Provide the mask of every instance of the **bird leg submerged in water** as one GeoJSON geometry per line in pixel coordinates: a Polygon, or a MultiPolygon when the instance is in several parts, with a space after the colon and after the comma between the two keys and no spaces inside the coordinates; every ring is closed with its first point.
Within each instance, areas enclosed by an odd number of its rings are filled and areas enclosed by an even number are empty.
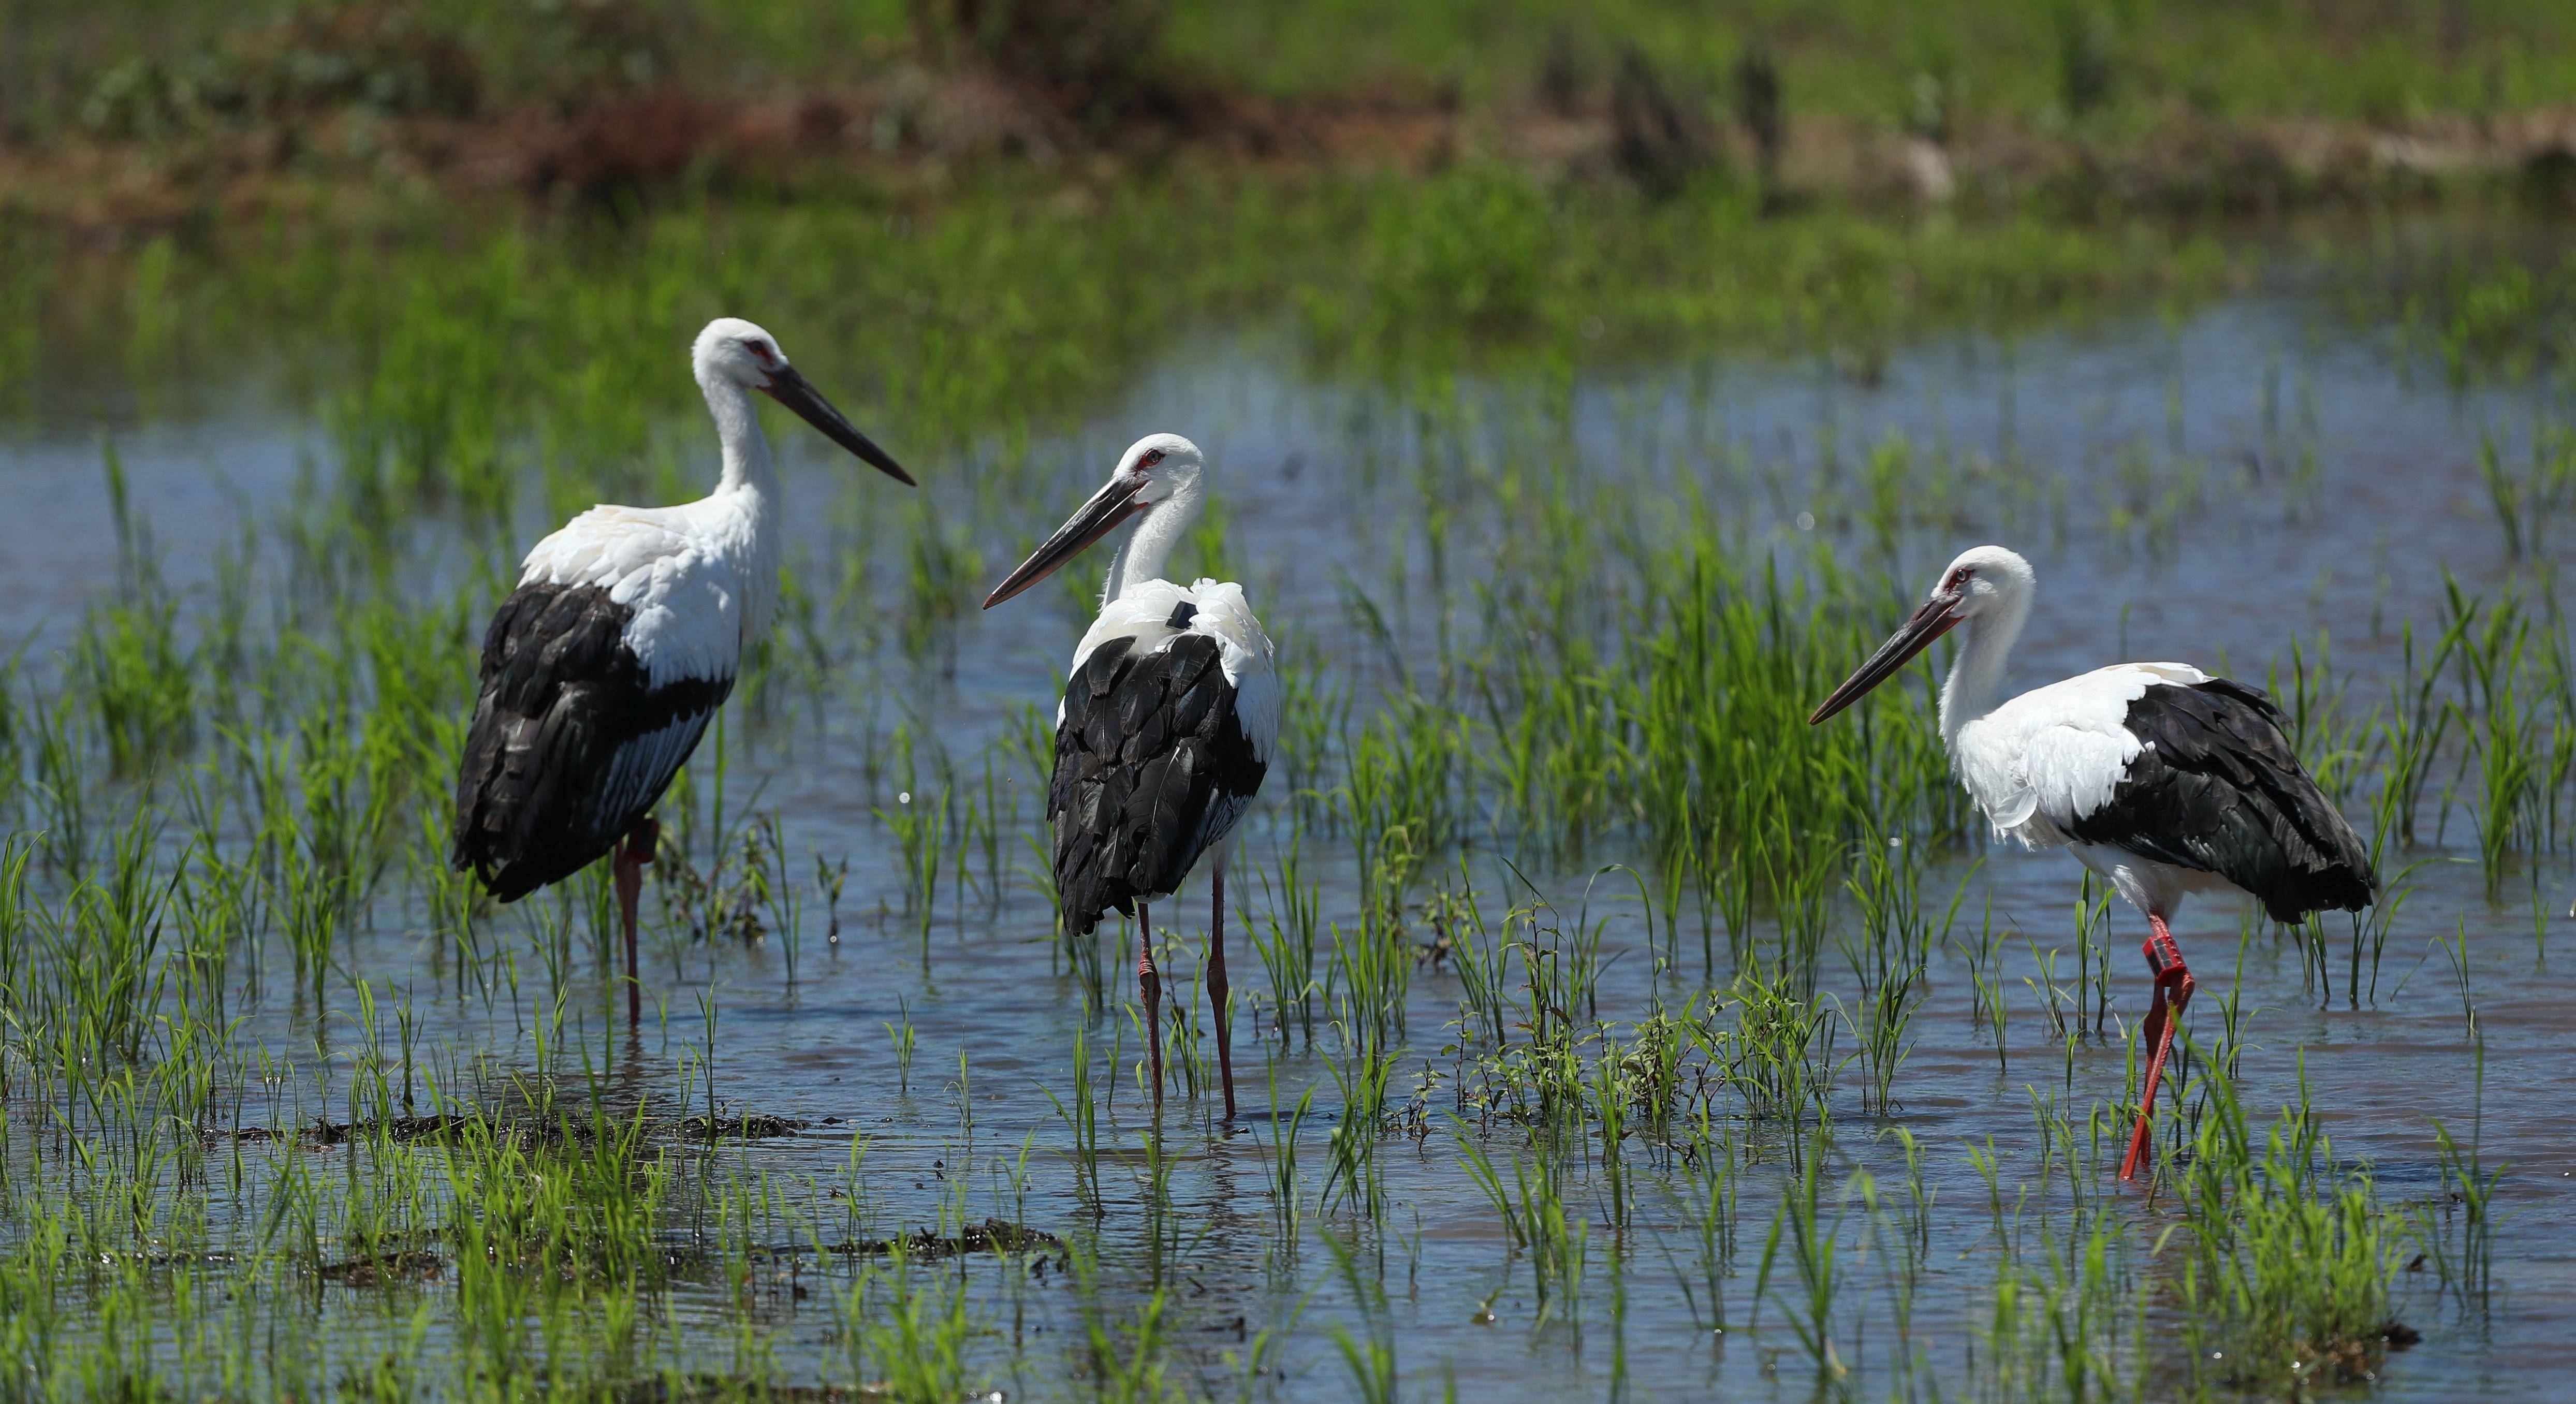
{"type": "Polygon", "coordinates": [[[1224,863],[1221,858],[1212,869],[1212,919],[1209,957],[1206,969],[1205,985],[1212,1009],[1224,1094],[1226,1119],[1231,1122],[1237,1114],[1230,1054],[1230,987],[1227,977],[1224,943],[1224,863]]]}
{"type": "Polygon", "coordinates": [[[1154,1105],[1159,1112],[1163,1090],[1163,1065],[1159,1019],[1160,981],[1153,957],[1150,921],[1147,905],[1138,902],[1135,907],[1140,940],[1137,970],[1140,989],[1145,1005],[1145,1021],[1149,1045],[1149,1067],[1154,1105]]]}
{"type": "Polygon", "coordinates": [[[2121,1180],[2130,1181],[2148,1154],[2151,1142],[2151,1121],[2161,1078],[2171,1047],[2177,1022],[2197,986],[2162,915],[2149,911],[2151,934],[2141,946],[2154,979],[2154,1001],[2143,1030],[2143,1043],[2152,1050],[2143,1088],[2140,1112],[2121,1171],[2121,1180]]]}
{"type": "Polygon", "coordinates": [[[659,828],[657,820],[647,817],[638,821],[615,851],[612,858],[614,887],[620,910],[625,951],[625,964],[630,1026],[640,1025],[640,981],[638,967],[638,915],[643,867],[654,861],[658,848],[659,828]]]}

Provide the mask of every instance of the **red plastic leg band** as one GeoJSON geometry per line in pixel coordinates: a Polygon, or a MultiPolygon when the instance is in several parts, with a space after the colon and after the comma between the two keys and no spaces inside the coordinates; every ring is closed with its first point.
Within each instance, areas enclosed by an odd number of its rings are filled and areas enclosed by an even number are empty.
{"type": "Polygon", "coordinates": [[[2178,1018],[2197,986],[2162,916],[2150,913],[2151,934],[2142,949],[2154,979],[2154,1002],[2143,1030],[2143,1043],[2153,1048],[2144,1083],[2140,1111],[2120,1174],[2122,1181],[2133,1180],[2140,1165],[2147,1160],[2151,1144],[2151,1120],[2163,1073],[2169,1055],[2178,1018]]]}

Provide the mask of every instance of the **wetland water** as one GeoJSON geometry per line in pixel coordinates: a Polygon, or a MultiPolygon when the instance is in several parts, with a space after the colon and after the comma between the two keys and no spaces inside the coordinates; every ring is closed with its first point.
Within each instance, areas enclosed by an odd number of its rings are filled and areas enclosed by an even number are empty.
{"type": "MultiPolygon", "coordinates": [[[[2371,717],[2432,650],[2461,592],[2553,636],[2545,513],[2528,509],[2514,560],[2478,453],[2526,473],[2564,398],[2521,384],[2459,386],[2298,294],[2264,292],[2161,318],[1907,344],[1864,380],[1817,362],[1726,360],[1394,393],[1313,376],[1268,335],[1210,336],[1151,371],[1090,423],[1019,446],[896,444],[931,505],[859,481],[781,418],[802,614],[667,814],[680,852],[647,886],[647,1028],[628,1037],[597,937],[598,882],[458,924],[408,829],[308,986],[291,941],[263,936],[169,978],[141,1062],[201,1059],[206,1096],[185,1112],[150,1078],[36,1076],[38,1018],[14,1018],[7,1149],[14,1312],[41,1286],[55,1307],[14,1327],[21,1384],[161,1371],[189,1393],[271,1387],[518,1392],[612,1380],[971,1383],[1019,1397],[1422,1397],[1557,1399],[2061,1394],[2291,1391],[2314,1358],[2238,1372],[2192,1324],[2213,1317],[2185,1194],[2113,1182],[2146,987],[2133,912],[2083,916],[2073,860],[2003,850],[1932,802],[1891,792],[1887,829],[1839,857],[1804,926],[1762,901],[1738,931],[1660,871],[1633,821],[1541,843],[1507,773],[1454,758],[1440,824],[1373,821],[1370,742],[1379,715],[1406,691],[1490,722],[1475,683],[1523,582],[1653,572],[1639,539],[1705,530],[1757,580],[1830,568],[1877,579],[1809,671],[1837,678],[1960,546],[1998,539],[2032,558],[2042,585],[2015,686],[2126,658],[2187,660],[2304,697],[2305,754],[2367,768],[2371,717]],[[1032,741],[1106,552],[990,616],[971,603],[1142,431],[1189,432],[1209,453],[1229,566],[1279,639],[1293,720],[1231,878],[1241,1125],[1176,1089],[1157,1125],[1140,1087],[1128,929],[1068,951],[1040,882],[1032,741]],[[625,1155],[640,1226],[576,1203],[570,1232],[517,1260],[459,1227],[505,1201],[493,1165],[542,1179],[586,1142],[531,1134],[528,1163],[386,1128],[438,1097],[517,1120],[643,1118],[625,1155]],[[1886,841],[1920,955],[1884,1105],[1869,1086],[1870,848],[1886,841]],[[1537,1113],[1560,1053],[1585,1087],[1647,1067],[1678,1037],[1681,1122],[1601,1134],[1599,1102],[1537,1113]],[[1068,1249],[891,1264],[830,1246],[991,1218],[1060,1236],[1068,1249]],[[1786,1065],[1761,1065],[1734,956],[1791,949],[1809,933],[1786,1065]],[[1482,1007],[1472,977],[1507,934],[1594,984],[1554,1009],[1516,958],[1482,1007]],[[1313,948],[1312,990],[1286,1019],[1254,933],[1313,948]],[[788,1120],[707,1146],[672,1124],[717,1112],[788,1120]],[[1097,1130],[1082,1130],[1078,1058],[1091,1067],[1097,1130]],[[649,1244],[642,1258],[576,1245],[622,1233],[649,1244]],[[169,1047],[181,1024],[210,1028],[213,1049],[169,1047]],[[946,615],[903,580],[954,585],[946,615]],[[848,861],[836,902],[815,873],[848,861]]],[[[2390,1315],[2421,1338],[2324,1386],[2392,1399],[2559,1397],[2576,1362],[2576,1213],[2566,1105],[2576,974],[2561,772],[2541,775],[2546,814],[2488,876],[2483,753],[2465,701],[2381,866],[2408,894],[2376,935],[2338,916],[2303,938],[2204,897],[2175,926],[2201,980],[2191,1036],[2225,1046],[2258,1166],[2281,1106],[2305,1099],[2332,1145],[2323,1199],[2365,1182],[2390,1315]],[[2471,1150],[2495,1181],[2485,1240],[2460,1165],[2471,1150]]],[[[335,439],[291,410],[141,421],[110,404],[130,520],[186,619],[294,571],[293,519],[332,491],[335,439]]],[[[127,588],[97,430],[78,406],[0,440],[0,488],[29,507],[0,562],[0,625],[27,640],[24,696],[79,676],[85,607],[127,588]]],[[[183,786],[98,777],[93,852],[141,806],[169,865],[199,829],[247,844],[245,815],[190,821],[183,786]]],[[[424,511],[401,550],[445,582],[543,531],[531,514],[491,539],[424,511]]],[[[1155,915],[1177,1001],[1198,1027],[1204,877],[1155,915]]],[[[76,881],[36,835],[61,813],[17,795],[28,910],[70,912],[76,881]]],[[[2159,1164],[2180,1164],[2172,1128],[2218,1118],[2203,1058],[2169,1094],[2159,1164]]],[[[1615,669],[1622,616],[1531,590],[1615,669]]],[[[9,973],[30,991],[48,921],[21,916],[9,973]]],[[[2379,781],[2356,772],[2341,799],[2367,834],[2379,781]]],[[[156,964],[203,948],[174,913],[156,964]]],[[[2484,697],[2462,662],[2440,672],[2442,696],[2484,697]]],[[[1867,724],[1920,727],[1920,698],[1867,724]]],[[[690,412],[677,351],[662,398],[690,412]]],[[[233,677],[199,652],[200,696],[233,677]]]]}

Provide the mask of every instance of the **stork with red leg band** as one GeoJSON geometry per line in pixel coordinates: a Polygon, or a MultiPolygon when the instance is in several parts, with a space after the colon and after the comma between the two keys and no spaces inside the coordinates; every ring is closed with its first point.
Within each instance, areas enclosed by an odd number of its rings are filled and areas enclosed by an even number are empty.
{"type": "Polygon", "coordinates": [[[2187,1006],[2196,984],[2162,916],[2149,912],[2151,936],[2141,945],[2154,981],[2154,999],[2143,1030],[2142,1046],[2152,1049],[2143,1085],[2140,1111],[2120,1173],[2122,1181],[2130,1181],[2150,1154],[2152,1117],[2159,1088],[2179,1017],[2187,1006]]]}
{"type": "Polygon", "coordinates": [[[2185,894],[2229,888],[2257,899],[2271,919],[2290,924],[2325,909],[2360,910],[2374,901],[2376,882],[2366,847],[2301,766],[2273,703],[2263,692],[2176,662],[2116,664],[2005,699],[2001,690],[2006,659],[2028,616],[2037,585],[2028,561],[2001,546],[1982,546],[1956,557],[1913,616],[1816,710],[1818,724],[1858,701],[1939,637],[1956,629],[1961,638],[1940,695],[1939,724],[1955,771],[1996,832],[2029,848],[2065,848],[2147,916],[2152,933],[2144,945],[2155,996],[2142,1029],[2149,1058],[2137,1121],[2120,1175],[2128,1181],[2147,1160],[2154,1106],[2178,1021],[2196,986],[2167,924],[2185,894]]]}

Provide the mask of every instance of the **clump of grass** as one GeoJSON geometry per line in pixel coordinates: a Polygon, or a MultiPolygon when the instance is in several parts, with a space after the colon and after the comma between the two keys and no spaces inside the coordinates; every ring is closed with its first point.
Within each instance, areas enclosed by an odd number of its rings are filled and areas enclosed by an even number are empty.
{"type": "Polygon", "coordinates": [[[2207,1107],[2187,1161],[2175,1172],[2191,1236],[2180,1286],[2193,1371],[2225,1382],[2277,1389],[2362,1378],[2378,1364],[2393,1337],[2401,1335],[2389,1311],[2399,1229],[2364,1169],[2337,1161],[2303,1094],[2257,1142],[2230,1076],[2213,1061],[2203,1075],[2207,1107]]]}

